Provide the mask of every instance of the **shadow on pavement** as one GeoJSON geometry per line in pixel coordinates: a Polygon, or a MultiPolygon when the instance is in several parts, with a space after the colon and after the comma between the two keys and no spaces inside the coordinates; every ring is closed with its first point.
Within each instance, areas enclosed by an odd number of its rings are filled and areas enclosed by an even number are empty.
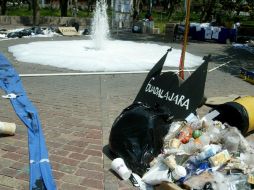
{"type": "Polygon", "coordinates": [[[254,69],[253,63],[254,61],[254,55],[251,53],[243,49],[238,49],[231,46],[231,47],[225,49],[225,55],[212,56],[212,61],[216,63],[218,66],[224,64],[226,64],[217,69],[223,72],[228,73],[234,76],[239,77],[241,67],[246,68],[250,68],[254,69]]]}

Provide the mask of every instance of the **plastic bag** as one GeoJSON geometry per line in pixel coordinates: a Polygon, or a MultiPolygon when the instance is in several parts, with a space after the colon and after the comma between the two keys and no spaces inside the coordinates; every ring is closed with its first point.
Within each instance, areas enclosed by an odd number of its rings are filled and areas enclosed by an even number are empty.
{"type": "Polygon", "coordinates": [[[167,166],[161,161],[160,161],[155,165],[146,173],[144,175],[142,178],[142,180],[146,183],[150,185],[157,185],[164,181],[171,182],[172,182],[171,178],[169,174],[169,170],[167,166]]]}
{"type": "Polygon", "coordinates": [[[146,171],[149,166],[150,161],[160,153],[162,149],[163,145],[163,138],[167,133],[171,122],[172,121],[168,120],[169,116],[169,112],[158,108],[152,108],[145,105],[141,103],[135,103],[123,110],[123,111],[117,118],[113,124],[110,134],[109,141],[109,146],[111,151],[118,156],[123,158],[127,166],[134,172],[142,176],[146,171]]]}

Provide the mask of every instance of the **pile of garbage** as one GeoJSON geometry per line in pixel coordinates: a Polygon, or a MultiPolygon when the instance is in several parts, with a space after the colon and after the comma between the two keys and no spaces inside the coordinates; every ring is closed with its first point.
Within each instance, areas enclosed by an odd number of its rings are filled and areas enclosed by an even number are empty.
{"type": "Polygon", "coordinates": [[[247,42],[243,44],[235,43],[232,44],[234,48],[241,49],[243,49],[253,54],[254,54],[254,40],[251,40],[247,41],[247,42]]]}
{"type": "Polygon", "coordinates": [[[23,28],[11,30],[8,30],[4,29],[0,30],[0,39],[16,38],[29,37],[51,37],[57,35],[61,35],[57,33],[57,28],[55,27],[32,27],[30,28],[23,28]]]}
{"type": "MultiPolygon", "coordinates": [[[[41,27],[37,26],[35,27],[25,28],[13,29],[15,30],[0,29],[0,40],[17,38],[28,37],[48,37],[59,36],[63,36],[63,35],[59,29],[59,27],[52,26],[46,27],[41,27]]],[[[90,34],[90,31],[87,29],[85,29],[79,32],[79,25],[73,25],[74,30],[76,30],[77,34],[88,35],[90,34]]]]}
{"type": "Polygon", "coordinates": [[[179,77],[172,72],[161,73],[167,52],[151,70],[148,74],[137,96],[132,104],[123,110],[113,123],[109,138],[109,148],[116,158],[112,161],[111,168],[124,180],[130,179],[134,186],[138,187],[142,190],[148,190],[152,189],[161,190],[180,190],[184,189],[201,190],[251,190],[254,183],[254,150],[242,134],[250,134],[254,129],[254,96],[237,97],[232,100],[227,100],[219,101],[204,100],[204,90],[206,76],[209,57],[204,58],[204,63],[198,68],[184,81],[180,81],[179,77]],[[212,108],[208,114],[201,118],[196,113],[197,108],[204,104],[205,101],[205,105],[212,108]]]}
{"type": "Polygon", "coordinates": [[[224,190],[228,189],[233,190],[247,190],[252,189],[252,184],[254,184],[254,160],[252,159],[254,155],[254,149],[251,147],[238,129],[216,120],[211,119],[211,115],[216,115],[215,110],[205,116],[201,119],[197,116],[192,114],[183,121],[177,121],[172,123],[167,134],[164,138],[163,152],[160,154],[150,162],[150,168],[141,178],[136,174],[132,173],[131,179],[135,181],[134,185],[144,190],[151,189],[161,184],[167,182],[169,190],[170,188],[170,183],[176,185],[175,189],[220,190],[224,190]]]}

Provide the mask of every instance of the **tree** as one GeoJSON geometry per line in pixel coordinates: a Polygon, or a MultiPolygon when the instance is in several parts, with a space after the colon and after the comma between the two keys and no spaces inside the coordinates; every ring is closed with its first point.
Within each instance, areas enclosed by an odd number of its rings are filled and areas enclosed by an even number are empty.
{"type": "Polygon", "coordinates": [[[136,10],[139,15],[142,11],[143,5],[143,1],[141,0],[134,0],[133,3],[134,12],[136,10]]]}
{"type": "Polygon", "coordinates": [[[39,0],[34,0],[32,1],[33,9],[33,25],[36,26],[34,25],[39,25],[40,13],[39,9],[40,11],[39,4],[39,0]]]}
{"type": "Polygon", "coordinates": [[[171,17],[173,13],[176,9],[181,3],[181,0],[169,0],[168,16],[170,18],[171,17]]]}
{"type": "Polygon", "coordinates": [[[216,0],[202,0],[202,5],[200,17],[200,22],[206,22],[211,21],[212,17],[213,13],[214,15],[214,10],[216,6],[215,7],[216,3],[216,0]]]}
{"type": "Polygon", "coordinates": [[[68,9],[68,0],[60,0],[60,4],[61,14],[62,17],[67,17],[68,9]]]}
{"type": "Polygon", "coordinates": [[[224,24],[229,23],[231,23],[231,26],[234,22],[238,22],[239,21],[239,17],[240,11],[241,11],[245,8],[243,8],[246,1],[244,0],[233,0],[235,1],[229,0],[222,0],[220,1],[221,7],[221,13],[222,11],[221,17],[224,22],[224,24]]]}
{"type": "Polygon", "coordinates": [[[32,0],[23,0],[23,2],[28,4],[28,10],[29,12],[32,8],[32,0]]]}
{"type": "Polygon", "coordinates": [[[6,13],[7,8],[6,3],[7,5],[7,0],[1,0],[0,6],[1,8],[1,15],[5,15],[6,13]]]}
{"type": "Polygon", "coordinates": [[[176,10],[177,7],[181,4],[182,0],[163,0],[162,2],[164,11],[168,12],[167,13],[169,19],[170,18],[175,10],[176,10]]]}
{"type": "Polygon", "coordinates": [[[252,0],[245,0],[247,1],[248,9],[249,7],[249,12],[251,19],[254,19],[254,1],[252,0]]]}

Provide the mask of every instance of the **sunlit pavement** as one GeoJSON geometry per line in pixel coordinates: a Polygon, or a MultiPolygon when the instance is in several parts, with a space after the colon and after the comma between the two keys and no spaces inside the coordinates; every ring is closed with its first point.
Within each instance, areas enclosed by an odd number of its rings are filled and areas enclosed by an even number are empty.
{"type": "MultiPolygon", "coordinates": [[[[65,76],[31,77],[22,77],[23,84],[29,97],[37,108],[40,116],[52,166],[58,189],[62,190],[105,189],[109,190],[120,189],[135,189],[129,182],[121,180],[109,170],[111,161],[104,153],[105,147],[108,143],[108,137],[113,121],[124,108],[132,103],[146,75],[147,74],[129,74],[119,75],[115,75],[65,76]]],[[[246,52],[232,49],[231,46],[204,42],[199,43],[190,41],[187,51],[196,55],[203,56],[210,53],[212,56],[212,61],[209,65],[210,72],[208,72],[205,93],[206,97],[221,96],[232,94],[243,94],[254,95],[254,86],[238,78],[239,66],[248,66],[251,60],[251,56],[246,52]],[[210,70],[224,63],[228,63],[223,66],[214,70],[210,70]]],[[[15,136],[0,137],[0,190],[21,189],[27,190],[29,173],[27,141],[27,133],[26,128],[19,120],[13,111],[11,106],[8,100],[2,99],[1,104],[0,121],[15,122],[18,126],[15,136]]],[[[83,39],[86,37],[57,37],[55,38],[47,38],[19,39],[0,41],[0,50],[12,63],[19,73],[41,73],[74,72],[69,70],[45,66],[29,64],[17,62],[7,50],[8,46],[16,44],[25,43],[41,40],[62,40],[83,39]]],[[[120,34],[113,37],[129,40],[144,41],[152,43],[159,43],[172,45],[174,47],[180,47],[180,42],[172,44],[162,37],[158,38],[144,35],[124,34],[120,34]]],[[[201,115],[208,111],[208,107],[202,107],[199,111],[201,115]]],[[[188,77],[189,73],[184,75],[188,77]]]]}

